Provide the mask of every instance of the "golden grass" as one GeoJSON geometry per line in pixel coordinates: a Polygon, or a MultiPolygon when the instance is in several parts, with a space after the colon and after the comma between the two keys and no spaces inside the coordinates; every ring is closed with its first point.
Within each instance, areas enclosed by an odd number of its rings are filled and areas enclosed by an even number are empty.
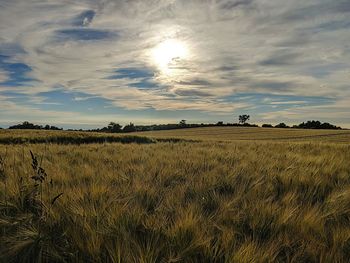
{"type": "Polygon", "coordinates": [[[231,141],[244,140],[285,141],[302,141],[331,142],[350,143],[350,130],[319,130],[297,129],[262,128],[248,127],[208,127],[204,128],[197,128],[173,130],[142,132],[135,133],[136,135],[145,136],[149,136],[155,138],[178,138],[198,140],[231,141]]]}
{"type": "Polygon", "coordinates": [[[65,131],[55,131],[33,130],[0,130],[0,144],[13,144],[36,143],[47,143],[70,144],[93,143],[116,142],[128,143],[132,142],[143,143],[154,143],[155,141],[148,137],[141,136],[137,136],[134,134],[115,134],[105,133],[87,132],[65,131]]]}
{"type": "Polygon", "coordinates": [[[318,130],[296,129],[263,128],[247,127],[207,127],[205,128],[199,128],[181,129],[158,131],[127,133],[103,133],[89,132],[67,131],[24,130],[0,130],[0,144],[6,142],[13,141],[23,143],[32,140],[35,144],[37,141],[42,142],[45,140],[55,142],[59,142],[63,139],[64,143],[82,140],[92,141],[104,138],[108,138],[112,141],[113,138],[122,138],[127,136],[134,137],[147,137],[157,139],[170,139],[174,138],[180,139],[200,141],[220,141],[224,142],[229,141],[273,141],[277,142],[282,141],[310,142],[308,141],[319,142],[350,143],[350,130],[318,130]]]}
{"type": "MultiPolygon", "coordinates": [[[[347,262],[350,256],[350,148],[349,144],[308,141],[304,142],[237,141],[221,142],[211,141],[195,142],[141,144],[101,144],[69,145],[44,144],[0,145],[0,156],[4,158],[3,173],[0,177],[0,262],[61,262],[65,261],[72,262],[347,262]],[[25,185],[32,185],[33,172],[29,150],[37,154],[39,162],[49,176],[42,186],[42,201],[45,211],[37,217],[18,201],[22,196],[19,191],[25,185]],[[51,206],[50,201],[60,193],[64,193],[51,206]]],[[[158,136],[181,136],[198,131],[198,136],[183,136],[192,139],[213,138],[206,128],[165,132],[159,132],[158,136]]],[[[234,131],[224,128],[221,132],[220,140],[233,138],[233,132],[223,135],[225,131],[234,131]]],[[[282,136],[287,136],[281,131],[276,131],[282,136]]]]}

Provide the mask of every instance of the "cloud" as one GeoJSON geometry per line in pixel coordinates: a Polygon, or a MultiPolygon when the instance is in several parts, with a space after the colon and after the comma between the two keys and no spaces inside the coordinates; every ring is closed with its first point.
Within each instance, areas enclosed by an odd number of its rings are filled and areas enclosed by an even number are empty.
{"type": "Polygon", "coordinates": [[[191,89],[185,88],[183,89],[177,89],[174,91],[176,95],[187,97],[209,97],[214,95],[209,92],[203,91],[202,91],[198,89],[191,89]]]}
{"type": "Polygon", "coordinates": [[[299,54],[295,52],[291,53],[283,53],[283,51],[279,51],[274,54],[260,62],[260,65],[265,66],[280,66],[295,64],[299,56],[299,54]]]}
{"type": "Polygon", "coordinates": [[[6,71],[0,70],[0,83],[3,83],[7,81],[8,79],[8,73],[7,75],[6,71]]]}
{"type": "Polygon", "coordinates": [[[292,104],[294,105],[305,104],[308,102],[306,101],[274,101],[269,104],[274,105],[283,105],[292,104]]]}
{"type": "Polygon", "coordinates": [[[304,6],[295,8],[289,11],[285,12],[284,19],[288,20],[295,20],[312,19],[316,17],[320,17],[324,15],[346,13],[350,13],[350,3],[346,0],[340,0],[338,1],[311,1],[311,4],[305,4],[304,6]]]}
{"type": "Polygon", "coordinates": [[[16,86],[20,86],[25,84],[26,83],[34,81],[35,80],[29,77],[28,78],[28,74],[31,70],[31,68],[27,65],[23,63],[19,63],[11,61],[10,57],[0,55],[0,70],[5,73],[6,73],[6,80],[2,81],[0,81],[0,85],[16,86]]]}
{"type": "Polygon", "coordinates": [[[71,23],[75,26],[85,26],[83,27],[89,26],[92,22],[96,14],[97,13],[93,10],[87,10],[85,11],[84,11],[73,19],[73,23],[71,23]]]}
{"type": "Polygon", "coordinates": [[[117,33],[108,31],[106,30],[100,30],[85,28],[80,28],[76,29],[72,28],[74,29],[62,29],[55,32],[55,38],[59,41],[65,41],[74,40],[79,41],[79,40],[83,41],[100,40],[106,40],[117,37],[117,33]]]}
{"type": "Polygon", "coordinates": [[[115,75],[109,77],[110,79],[127,78],[131,79],[148,78],[152,78],[154,75],[154,73],[150,70],[143,68],[120,68],[122,69],[118,69],[115,71],[115,75]]]}
{"type": "Polygon", "coordinates": [[[210,86],[211,84],[208,80],[202,79],[191,79],[189,80],[179,81],[178,83],[179,85],[190,86],[210,86]]]}
{"type": "Polygon", "coordinates": [[[83,101],[88,100],[92,98],[97,98],[95,97],[91,97],[93,96],[89,97],[74,97],[74,100],[77,101],[83,101]]]}
{"type": "MultiPolygon", "coordinates": [[[[200,111],[204,119],[209,114],[226,114],[227,118],[237,111],[252,109],[251,115],[258,115],[263,104],[258,101],[252,102],[243,96],[239,102],[231,100],[241,94],[252,94],[256,98],[261,94],[297,96],[297,101],[307,101],[307,96],[316,96],[333,99],[328,104],[338,106],[327,108],[331,113],[313,108],[317,117],[336,115],[337,110],[344,112],[345,108],[339,108],[338,101],[349,100],[350,37],[349,24],[350,6],[348,1],[319,0],[282,2],[277,0],[262,1],[222,0],[207,1],[197,0],[135,0],[131,1],[113,0],[95,1],[87,0],[69,1],[27,0],[1,1],[0,16],[0,95],[10,91],[33,99],[43,93],[61,90],[74,94],[84,93],[89,97],[110,101],[117,112],[128,111],[131,115],[139,110],[156,115],[161,119],[165,111],[192,111],[194,117],[200,111]],[[160,69],[152,57],[152,50],[162,41],[173,38],[186,43],[190,54],[185,58],[178,59],[165,71],[160,69]]],[[[291,102],[275,103],[276,109],[270,108],[270,112],[262,112],[267,116],[276,116],[282,112],[290,112],[291,102]]],[[[45,116],[49,109],[36,108],[45,116]]],[[[319,99],[319,106],[326,110],[323,99],[319,99]]],[[[27,109],[23,101],[16,105],[27,109]]],[[[300,111],[300,119],[309,116],[300,111]]],[[[341,118],[342,124],[350,120],[341,118]]],[[[76,96],[78,102],[83,96],[76,96]]],[[[66,112],[72,112],[67,105],[66,112]]],[[[91,112],[91,119],[96,119],[91,112]]]]}
{"type": "Polygon", "coordinates": [[[253,0],[238,0],[232,1],[232,0],[230,1],[218,1],[220,6],[220,8],[225,9],[223,10],[229,9],[233,9],[238,7],[242,7],[249,6],[255,1],[253,0]]]}

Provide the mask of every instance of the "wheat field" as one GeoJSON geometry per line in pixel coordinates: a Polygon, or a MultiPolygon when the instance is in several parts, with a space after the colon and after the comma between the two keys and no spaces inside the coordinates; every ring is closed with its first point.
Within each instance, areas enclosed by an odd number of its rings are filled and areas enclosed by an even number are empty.
{"type": "MultiPolygon", "coordinates": [[[[313,131],[245,128],[200,128],[196,129],[138,133],[139,138],[152,138],[152,140],[132,140],[110,143],[79,143],[48,143],[28,143],[28,138],[68,135],[58,132],[12,131],[1,131],[0,138],[23,138],[15,144],[0,144],[0,262],[221,262],[350,262],[350,147],[348,131],[313,131]],[[157,140],[157,138],[181,138],[181,140],[157,140]]],[[[82,132],[79,136],[92,136],[82,132]]]]}

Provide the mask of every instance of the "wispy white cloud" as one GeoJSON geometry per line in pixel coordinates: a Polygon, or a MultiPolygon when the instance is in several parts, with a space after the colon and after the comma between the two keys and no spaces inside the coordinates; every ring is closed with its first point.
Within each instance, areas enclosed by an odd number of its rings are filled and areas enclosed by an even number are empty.
{"type": "Polygon", "coordinates": [[[274,121],[279,120],[284,120],[288,122],[294,122],[300,120],[300,116],[303,116],[304,119],[319,119],[324,121],[326,120],[331,121],[338,120],[338,122],[343,124],[348,125],[347,122],[350,112],[349,106],[350,100],[340,100],[333,104],[321,106],[303,106],[288,108],[282,110],[271,112],[259,114],[262,120],[270,120],[274,121]]]}
{"type": "MultiPolygon", "coordinates": [[[[232,101],[230,97],[248,93],[293,96],[298,98],[288,102],[275,101],[271,104],[282,106],[264,113],[265,117],[278,119],[290,116],[298,120],[309,116],[333,118],[340,118],[338,112],[348,112],[348,105],[340,110],[339,105],[350,98],[349,80],[350,72],[350,47],[348,43],[350,36],[350,5],[348,1],[318,0],[303,1],[253,0],[138,0],[128,1],[116,0],[92,1],[88,0],[66,1],[13,0],[0,3],[0,55],[8,56],[9,62],[26,64],[31,70],[24,74],[33,81],[21,86],[3,85],[0,92],[15,92],[31,97],[41,97],[37,94],[62,89],[66,92],[87,94],[85,98],[76,96],[76,101],[82,101],[92,97],[109,100],[115,107],[130,110],[150,109],[156,111],[192,110],[207,113],[231,115],[239,110],[253,109],[259,106],[246,100],[232,101]],[[176,62],[167,74],[162,72],[151,57],[152,49],[161,42],[170,38],[183,41],[189,49],[189,56],[176,62]],[[305,96],[332,98],[335,102],[327,106],[320,103],[319,108],[312,108],[312,114],[308,114],[308,108],[290,110],[289,105],[302,102],[305,96]],[[130,68],[148,70],[152,75],[127,75],[116,78],[116,71],[130,68]]],[[[0,83],[9,79],[9,69],[0,68],[0,83]]],[[[342,116],[340,121],[350,123],[349,117],[342,116]]],[[[50,111],[37,109],[49,118],[50,111]]],[[[18,108],[26,106],[18,104],[18,108]]],[[[5,108],[3,103],[0,108],[5,108]]]]}
{"type": "Polygon", "coordinates": [[[308,102],[306,101],[274,101],[269,103],[272,105],[285,105],[292,104],[296,105],[301,104],[305,104],[308,102]]]}
{"type": "Polygon", "coordinates": [[[4,71],[0,70],[0,83],[3,82],[7,81],[8,79],[8,74],[4,71]]]}

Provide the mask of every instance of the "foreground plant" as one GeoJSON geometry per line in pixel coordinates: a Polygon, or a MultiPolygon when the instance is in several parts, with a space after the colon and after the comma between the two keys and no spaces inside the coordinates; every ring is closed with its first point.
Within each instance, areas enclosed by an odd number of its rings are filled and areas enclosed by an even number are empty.
{"type": "MultiPolygon", "coordinates": [[[[7,182],[7,198],[9,202],[5,209],[0,210],[1,240],[0,262],[120,262],[131,263],[146,262],[313,262],[348,262],[350,254],[350,146],[345,144],[295,143],[265,143],[256,141],[228,143],[214,142],[191,142],[144,144],[119,144],[63,145],[52,144],[16,145],[8,148],[8,156],[15,156],[14,161],[5,158],[5,181],[0,181],[0,200],[4,200],[4,182],[7,182]],[[30,148],[37,152],[45,152],[45,158],[38,158],[33,154],[30,165],[18,154],[30,148]],[[39,169],[45,161],[46,170],[39,169]],[[51,184],[52,174],[57,174],[51,184]],[[26,201],[19,202],[19,196],[26,201]]],[[[0,147],[0,156],[5,153],[7,147],[0,147]]]]}
{"type": "MultiPolygon", "coordinates": [[[[48,176],[44,168],[39,164],[37,156],[30,151],[31,156],[32,176],[28,179],[20,176],[17,181],[17,187],[16,198],[6,199],[5,202],[0,202],[0,228],[3,234],[0,240],[2,245],[0,249],[1,255],[6,262],[59,262],[63,261],[69,247],[64,232],[51,217],[51,208],[63,193],[53,196],[50,201],[43,198],[43,192],[47,191],[50,197],[53,187],[52,180],[48,182],[48,176]]],[[[0,170],[4,164],[1,162],[0,170]]]]}

